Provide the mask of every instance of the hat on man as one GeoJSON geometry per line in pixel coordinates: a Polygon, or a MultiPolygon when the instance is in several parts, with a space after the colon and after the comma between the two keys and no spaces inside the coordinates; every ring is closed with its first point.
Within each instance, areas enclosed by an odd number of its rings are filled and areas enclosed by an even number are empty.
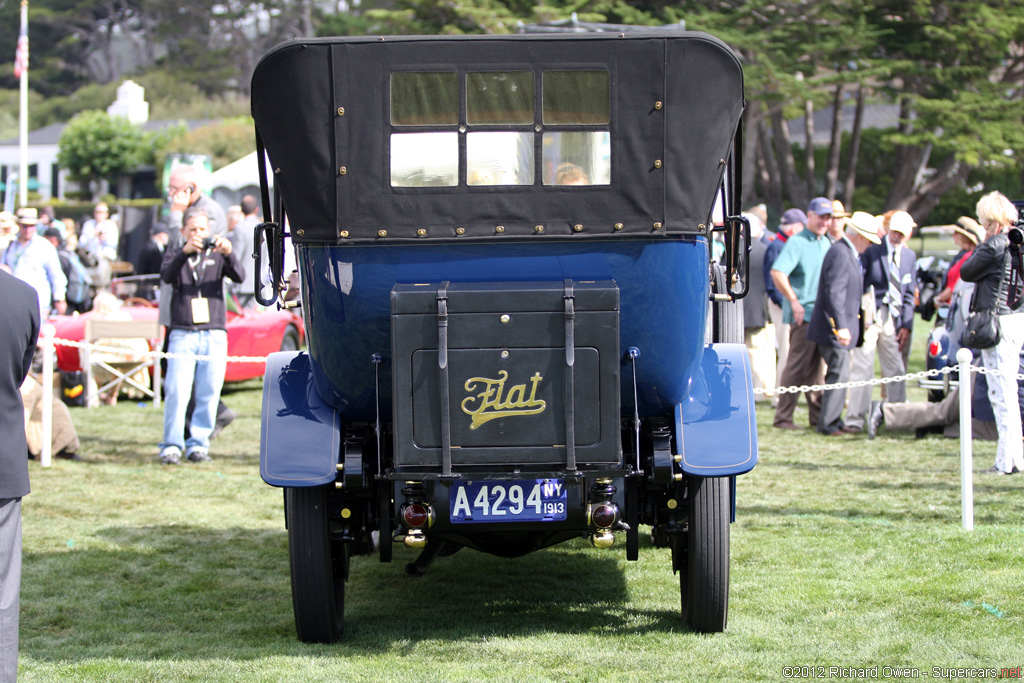
{"type": "Polygon", "coordinates": [[[807,214],[827,215],[831,216],[833,213],[833,206],[831,201],[824,197],[817,197],[812,199],[807,210],[807,214]]]}
{"type": "Polygon", "coordinates": [[[976,245],[984,240],[984,230],[974,219],[967,216],[962,216],[957,219],[953,228],[955,232],[960,233],[976,245]]]}
{"type": "Polygon", "coordinates": [[[17,222],[16,217],[12,213],[5,211],[0,211],[0,227],[9,229],[17,227],[17,222]]]}
{"type": "Polygon", "coordinates": [[[799,223],[806,227],[808,219],[804,211],[803,211],[798,208],[790,208],[783,213],[780,222],[783,225],[799,223]]]}
{"type": "Polygon", "coordinates": [[[19,224],[29,226],[27,225],[34,226],[38,224],[39,220],[38,212],[36,208],[28,207],[24,207],[17,210],[17,219],[19,224]]]}
{"type": "Polygon", "coordinates": [[[847,227],[853,229],[858,234],[874,244],[880,244],[881,240],[878,236],[878,232],[879,222],[877,217],[869,213],[861,211],[856,211],[851,216],[847,222],[847,227]]]}
{"type": "Polygon", "coordinates": [[[905,236],[909,236],[912,232],[913,228],[917,226],[910,214],[905,211],[900,210],[895,212],[890,218],[888,228],[891,231],[896,231],[901,233],[905,236]]]}
{"type": "Polygon", "coordinates": [[[160,234],[169,234],[167,227],[164,223],[156,223],[151,227],[149,232],[150,236],[154,236],[160,234]]]}
{"type": "Polygon", "coordinates": [[[63,239],[60,232],[57,228],[53,227],[49,227],[43,232],[42,237],[48,238],[55,237],[62,241],[63,239]]]}
{"type": "Polygon", "coordinates": [[[833,216],[839,218],[848,218],[852,215],[850,213],[845,211],[845,208],[842,202],[838,200],[833,200],[832,204],[833,208],[833,216]]]}

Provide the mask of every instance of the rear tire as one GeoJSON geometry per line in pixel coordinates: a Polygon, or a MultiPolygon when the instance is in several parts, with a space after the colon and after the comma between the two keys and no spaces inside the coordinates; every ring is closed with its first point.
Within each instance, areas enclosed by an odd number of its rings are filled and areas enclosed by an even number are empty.
{"type": "Polygon", "coordinates": [[[327,487],[310,488],[289,488],[285,490],[285,509],[288,526],[290,567],[294,616],[299,640],[308,643],[334,643],[342,636],[344,629],[344,590],[348,572],[348,552],[344,542],[332,540],[329,529],[329,500],[327,487]]]}
{"type": "Polygon", "coordinates": [[[695,631],[703,633],[724,632],[727,622],[728,608],[730,554],[730,493],[729,478],[693,478],[688,482],[688,503],[689,523],[685,569],[680,572],[680,582],[682,613],[688,626],[695,631]]]}

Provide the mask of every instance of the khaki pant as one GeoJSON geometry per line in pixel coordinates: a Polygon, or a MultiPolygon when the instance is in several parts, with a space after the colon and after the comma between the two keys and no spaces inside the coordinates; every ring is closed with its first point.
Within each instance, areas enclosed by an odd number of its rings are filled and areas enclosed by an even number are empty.
{"type": "MultiPolygon", "coordinates": [[[[874,369],[876,350],[881,368],[881,377],[892,377],[905,374],[905,367],[895,334],[895,329],[887,307],[877,311],[875,321],[866,328],[863,346],[854,350],[850,381],[871,380],[874,376],[874,369]]],[[[864,429],[865,417],[871,402],[873,386],[868,385],[850,388],[845,425],[864,429]]],[[[897,403],[906,402],[906,390],[905,381],[885,384],[886,402],[897,403]]]]}
{"type": "Polygon", "coordinates": [[[783,315],[782,308],[770,300],[768,302],[769,315],[774,328],[775,340],[775,346],[777,353],[775,387],[782,386],[782,375],[785,369],[789,352],[789,348],[790,324],[782,321],[783,315]]]}
{"type": "Polygon", "coordinates": [[[773,331],[770,325],[759,328],[745,328],[745,344],[750,360],[752,372],[753,388],[761,388],[765,390],[764,397],[773,397],[776,386],[776,360],[773,331]]]}

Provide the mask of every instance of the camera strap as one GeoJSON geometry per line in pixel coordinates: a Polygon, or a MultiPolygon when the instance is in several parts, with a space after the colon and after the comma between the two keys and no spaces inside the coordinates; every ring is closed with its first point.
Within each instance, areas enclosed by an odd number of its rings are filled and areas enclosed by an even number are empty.
{"type": "Polygon", "coordinates": [[[1010,268],[1009,280],[1006,295],[1007,306],[1014,312],[1020,305],[1023,297],[1024,299],[1024,292],[1022,292],[1022,273],[1024,273],[1024,255],[1020,246],[1011,243],[1009,248],[1010,268]]]}
{"type": "Polygon", "coordinates": [[[206,257],[209,253],[206,251],[197,252],[194,262],[191,257],[187,259],[187,262],[194,282],[198,285],[200,284],[205,274],[206,266],[206,257]]]}

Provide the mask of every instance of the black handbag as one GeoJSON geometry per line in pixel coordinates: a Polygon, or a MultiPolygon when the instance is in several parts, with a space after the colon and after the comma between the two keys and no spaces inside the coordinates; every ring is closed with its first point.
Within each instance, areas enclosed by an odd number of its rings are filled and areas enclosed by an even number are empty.
{"type": "Polygon", "coordinates": [[[966,324],[966,329],[961,333],[960,340],[961,345],[976,350],[988,349],[996,345],[1000,339],[1000,332],[999,317],[995,309],[980,309],[982,310],[971,311],[966,324]]]}

